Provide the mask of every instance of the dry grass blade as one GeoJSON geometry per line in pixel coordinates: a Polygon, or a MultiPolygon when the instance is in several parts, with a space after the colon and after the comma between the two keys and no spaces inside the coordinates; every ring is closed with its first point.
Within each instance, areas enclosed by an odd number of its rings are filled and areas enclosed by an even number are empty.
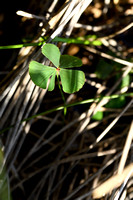
{"type": "Polygon", "coordinates": [[[93,191],[93,198],[96,199],[100,198],[104,196],[108,193],[112,191],[113,189],[118,187],[123,183],[125,179],[128,175],[132,176],[133,174],[133,164],[131,164],[125,168],[122,173],[123,174],[117,174],[112,177],[106,181],[93,191]]]}
{"type": "Polygon", "coordinates": [[[102,132],[98,138],[97,138],[96,142],[99,142],[110,130],[117,122],[120,118],[132,104],[133,103],[133,99],[132,99],[122,112],[115,118],[112,122],[103,132],[103,134],[102,132]]]}
{"type": "Polygon", "coordinates": [[[126,141],[123,151],[121,159],[119,165],[118,170],[118,174],[121,174],[122,173],[127,159],[130,147],[132,142],[133,136],[133,121],[132,121],[128,135],[126,141]]]}

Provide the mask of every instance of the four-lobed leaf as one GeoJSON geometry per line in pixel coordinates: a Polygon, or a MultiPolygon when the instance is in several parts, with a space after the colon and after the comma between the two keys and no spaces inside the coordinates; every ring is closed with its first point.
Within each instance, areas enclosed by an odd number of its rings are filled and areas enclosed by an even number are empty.
{"type": "Polygon", "coordinates": [[[68,68],[80,67],[82,65],[82,61],[78,58],[74,56],[65,55],[61,55],[58,47],[53,44],[45,44],[42,49],[42,53],[52,62],[55,67],[52,67],[44,65],[35,61],[31,61],[29,65],[29,73],[32,80],[35,84],[41,88],[46,89],[48,86],[48,91],[52,91],[54,89],[55,85],[55,80],[56,74],[58,77],[58,73],[60,75],[63,91],[67,93],[72,93],[76,92],[83,87],[85,81],[85,77],[84,72],[77,70],[73,70],[68,68]]]}

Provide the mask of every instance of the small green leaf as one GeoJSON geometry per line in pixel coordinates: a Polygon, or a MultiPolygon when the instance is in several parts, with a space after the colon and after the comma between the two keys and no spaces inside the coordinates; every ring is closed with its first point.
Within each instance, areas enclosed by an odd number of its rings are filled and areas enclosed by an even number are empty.
{"type": "MultiPolygon", "coordinates": [[[[49,78],[53,76],[55,76],[56,72],[56,69],[54,67],[50,67],[42,64],[35,61],[31,61],[29,65],[29,73],[32,80],[35,84],[41,88],[46,89],[47,87],[47,83],[49,78]]],[[[50,90],[49,88],[50,92],[53,87],[54,90],[53,79],[55,78],[50,78],[53,80],[50,80],[50,90]]]]}
{"type": "Polygon", "coordinates": [[[121,108],[125,105],[126,101],[126,98],[124,96],[120,96],[120,97],[116,99],[112,99],[107,103],[105,107],[108,108],[121,108]]]}
{"type": "Polygon", "coordinates": [[[103,118],[103,112],[101,111],[97,111],[92,117],[92,119],[98,121],[98,120],[102,120],[103,118]]]}
{"type": "Polygon", "coordinates": [[[120,87],[121,89],[125,87],[129,86],[130,82],[130,75],[129,74],[127,75],[124,77],[123,77],[120,87]]]}
{"type": "Polygon", "coordinates": [[[57,67],[59,67],[60,56],[60,52],[58,47],[56,45],[52,44],[45,44],[42,49],[42,53],[57,67]]]}
{"type": "Polygon", "coordinates": [[[82,66],[82,62],[81,59],[78,58],[74,56],[65,55],[61,55],[60,62],[60,68],[69,68],[78,67],[82,66]]]}
{"type": "Polygon", "coordinates": [[[100,78],[104,80],[105,79],[110,75],[114,68],[114,66],[112,64],[108,63],[103,59],[101,59],[98,64],[96,68],[95,74],[96,74],[98,78],[100,78]]]}
{"type": "Polygon", "coordinates": [[[65,69],[61,68],[60,70],[60,74],[63,90],[64,92],[68,93],[72,93],[76,92],[83,87],[85,81],[85,77],[84,72],[76,70],[65,69]]]}

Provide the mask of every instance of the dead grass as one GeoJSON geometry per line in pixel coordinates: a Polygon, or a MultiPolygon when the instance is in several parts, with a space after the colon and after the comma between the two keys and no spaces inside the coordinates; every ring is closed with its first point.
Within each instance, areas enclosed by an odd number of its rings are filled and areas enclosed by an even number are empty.
{"type": "MultiPolygon", "coordinates": [[[[1,136],[1,149],[4,154],[0,166],[1,173],[6,168],[5,179],[9,186],[5,189],[12,193],[13,200],[31,200],[62,200],[88,200],[97,198],[102,199],[132,199],[133,192],[132,188],[133,160],[132,154],[133,148],[132,140],[133,130],[132,122],[133,108],[132,104],[133,102],[132,96],[127,98],[124,107],[109,109],[105,106],[109,100],[102,99],[100,102],[94,102],[90,104],[76,106],[69,108],[65,117],[62,111],[57,111],[44,116],[41,115],[33,119],[26,121],[23,120],[37,113],[40,113],[63,104],[57,86],[54,92],[48,92],[35,86],[30,79],[28,72],[28,63],[32,59],[49,64],[47,60],[42,57],[39,47],[24,47],[18,53],[16,63],[14,67],[9,67],[10,71],[7,75],[2,76],[0,95],[0,103],[1,130],[9,127],[1,136]],[[100,110],[104,111],[104,117],[99,121],[94,121],[91,116],[100,110]]],[[[108,95],[132,92],[132,73],[130,83],[123,92],[118,87],[123,77],[130,73],[133,67],[132,60],[131,42],[127,35],[132,29],[132,15],[128,14],[132,9],[131,1],[110,1],[107,5],[106,1],[94,0],[95,1],[83,0],[67,0],[63,5],[61,0],[56,1],[42,1],[40,6],[35,3],[41,13],[33,13],[44,17],[43,26],[39,28],[40,21],[33,15],[34,23],[30,25],[38,28],[34,41],[37,41],[41,35],[49,35],[48,43],[56,36],[70,37],[83,36],[87,34],[96,34],[104,44],[99,47],[61,44],[57,44],[60,48],[62,53],[71,52],[85,61],[83,68],[86,74],[86,84],[77,94],[65,95],[68,104],[81,100],[97,97],[101,95],[108,95]],[[96,78],[95,71],[97,64],[101,58],[112,61],[116,64],[122,64],[121,75],[115,82],[112,74],[105,80],[96,78]],[[114,53],[113,56],[109,54],[110,51],[114,53]],[[111,38],[113,42],[111,46],[111,38]],[[127,37],[128,41],[124,38],[127,37]]],[[[27,20],[27,16],[22,16],[22,25],[27,20]]],[[[31,5],[33,8],[33,1],[31,5]]]]}

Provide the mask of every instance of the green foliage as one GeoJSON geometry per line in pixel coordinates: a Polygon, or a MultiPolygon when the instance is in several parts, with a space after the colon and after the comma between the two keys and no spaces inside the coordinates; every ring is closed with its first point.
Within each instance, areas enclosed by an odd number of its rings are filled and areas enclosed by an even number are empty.
{"type": "Polygon", "coordinates": [[[125,87],[129,86],[130,82],[130,75],[129,74],[124,77],[123,78],[120,85],[120,89],[124,88],[125,87]]]}
{"type": "MultiPolygon", "coordinates": [[[[51,77],[51,78],[50,82],[51,83],[55,76],[56,72],[56,68],[51,67],[44,65],[42,65],[42,64],[35,61],[31,61],[29,66],[29,70],[30,76],[33,82],[38,86],[44,89],[47,88],[47,84],[50,77],[51,77]]],[[[50,83],[49,85],[48,89],[49,91],[53,90],[54,88],[53,89],[50,87],[51,85],[50,83]]],[[[54,86],[52,83],[53,87],[54,87],[54,86]]]]}
{"type": "Polygon", "coordinates": [[[110,100],[106,105],[106,108],[121,108],[125,105],[126,101],[125,97],[123,96],[119,97],[120,98],[110,100]]]}
{"type": "Polygon", "coordinates": [[[82,61],[78,58],[74,56],[65,55],[61,55],[60,62],[60,68],[66,68],[67,65],[67,68],[80,67],[82,65],[82,61]]]}
{"type": "Polygon", "coordinates": [[[92,119],[97,121],[98,120],[102,120],[103,118],[103,112],[101,111],[97,111],[96,114],[95,113],[92,117],[92,119]]]}
{"type": "MultiPolygon", "coordinates": [[[[104,79],[108,78],[108,77],[111,73],[113,70],[117,72],[118,70],[118,72],[115,76],[115,80],[117,81],[121,76],[122,74],[119,72],[122,66],[119,64],[115,65],[117,64],[113,62],[108,63],[103,59],[101,59],[97,66],[95,73],[96,73],[97,77],[104,80],[104,79]]],[[[104,106],[107,108],[114,108],[112,109],[118,108],[122,108],[126,103],[126,96],[120,96],[116,99],[112,99],[104,106]]],[[[120,84],[117,89],[120,90],[124,88],[124,87],[128,87],[130,83],[130,75],[128,74],[127,76],[123,77],[123,78],[120,84]]],[[[92,117],[92,119],[97,120],[101,120],[103,117],[103,112],[99,111],[92,117]]]]}
{"type": "Polygon", "coordinates": [[[104,59],[100,59],[100,60],[96,68],[96,71],[95,72],[98,78],[103,79],[103,80],[106,79],[113,70],[114,67],[112,63],[110,64],[106,62],[105,61],[104,59]]]}
{"type": "Polygon", "coordinates": [[[83,86],[85,79],[84,73],[81,71],[75,70],[61,69],[60,71],[60,75],[63,88],[63,91],[67,93],[73,93],[79,90],[83,86]]]}
{"type": "MultiPolygon", "coordinates": [[[[124,96],[120,96],[119,98],[110,100],[106,105],[107,108],[121,108],[125,105],[126,101],[126,97],[124,96]]],[[[127,76],[123,77],[123,78],[119,87],[120,90],[125,87],[129,86],[130,82],[130,75],[128,74],[127,76]]],[[[117,80],[120,76],[120,73],[117,77],[117,80]]]]}
{"type": "Polygon", "coordinates": [[[59,48],[55,45],[51,44],[47,44],[43,46],[42,51],[43,54],[57,67],[59,67],[60,57],[60,53],[59,48]]]}
{"type": "Polygon", "coordinates": [[[73,56],[65,55],[61,55],[58,47],[53,44],[45,44],[42,49],[42,53],[53,63],[55,67],[52,67],[44,65],[35,61],[31,61],[29,65],[29,73],[32,80],[35,84],[41,88],[46,89],[48,86],[48,91],[50,91],[54,90],[55,84],[55,77],[59,75],[61,79],[63,91],[67,93],[72,93],[76,92],[83,87],[85,80],[85,76],[83,72],[82,71],[69,69],[69,68],[80,67],[82,64],[81,60],[78,58],[73,56]],[[47,82],[50,81],[49,83],[47,82]]]}

